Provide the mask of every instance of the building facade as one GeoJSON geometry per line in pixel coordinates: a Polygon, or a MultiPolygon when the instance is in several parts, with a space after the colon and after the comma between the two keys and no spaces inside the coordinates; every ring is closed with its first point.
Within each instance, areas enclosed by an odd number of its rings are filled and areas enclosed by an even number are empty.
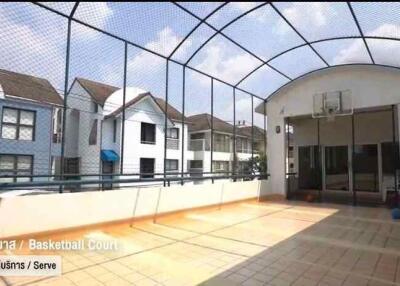
{"type": "MultiPolygon", "coordinates": [[[[0,70],[0,116],[1,120],[0,139],[0,176],[9,175],[18,177],[1,178],[2,182],[13,182],[28,181],[32,179],[31,177],[23,177],[23,175],[41,175],[48,176],[53,174],[54,168],[54,163],[60,155],[61,121],[61,108],[63,101],[55,89],[47,80],[40,78],[4,70],[0,70]]],[[[49,177],[39,177],[32,180],[45,180],[49,177]]]]}
{"type": "MultiPolygon", "coordinates": [[[[399,71],[393,68],[359,65],[332,68],[313,73],[294,82],[275,93],[267,102],[268,130],[273,130],[268,133],[268,169],[271,175],[269,182],[271,191],[285,195],[288,191],[317,190],[323,195],[332,193],[342,196],[362,198],[373,198],[384,202],[388,194],[395,189],[395,179],[398,175],[399,106],[400,102],[399,87],[399,71]],[[326,96],[330,94],[340,94],[338,105],[341,109],[345,109],[347,113],[336,116],[327,116],[316,118],[315,113],[315,97],[322,94],[326,96]],[[294,162],[293,174],[288,181],[287,158],[291,146],[294,162]],[[287,141],[288,135],[284,126],[290,126],[292,142],[287,141]],[[342,97],[346,93],[348,98],[342,97]]],[[[262,112],[264,107],[260,106],[256,109],[262,112]]]]}

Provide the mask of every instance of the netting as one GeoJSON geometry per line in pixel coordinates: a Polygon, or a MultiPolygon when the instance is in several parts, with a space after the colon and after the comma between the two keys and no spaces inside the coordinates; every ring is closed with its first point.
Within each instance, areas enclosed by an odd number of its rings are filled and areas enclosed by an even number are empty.
{"type": "Polygon", "coordinates": [[[107,173],[110,178],[126,176],[139,179],[144,176],[138,173],[148,173],[145,178],[165,178],[167,174],[179,174],[183,179],[193,173],[220,170],[234,172],[241,168],[237,162],[252,159],[266,149],[258,138],[265,137],[265,117],[255,110],[272,94],[286,84],[311,72],[338,65],[371,64],[399,67],[399,45],[400,3],[338,3],[200,2],[109,3],[105,2],[37,2],[31,3],[1,3],[0,8],[0,31],[3,41],[0,47],[1,135],[0,156],[0,170],[1,174],[46,175],[48,180],[71,173],[73,178],[86,179],[107,173]],[[205,153],[201,156],[190,153],[199,149],[205,153]]]}

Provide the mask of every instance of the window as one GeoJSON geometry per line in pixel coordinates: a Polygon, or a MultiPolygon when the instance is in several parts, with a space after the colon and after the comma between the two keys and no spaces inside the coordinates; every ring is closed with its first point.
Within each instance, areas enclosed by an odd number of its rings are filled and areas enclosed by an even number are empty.
{"type": "Polygon", "coordinates": [[[140,158],[140,177],[143,178],[153,178],[154,176],[154,171],[155,159],[153,158],[140,158]]]}
{"type": "Polygon", "coordinates": [[[214,134],[214,148],[213,146],[214,151],[221,152],[230,152],[230,149],[231,139],[229,135],[218,134],[214,134]]]}
{"type": "Polygon", "coordinates": [[[0,175],[16,175],[19,177],[9,178],[4,178],[0,181],[7,182],[12,182],[29,181],[32,179],[29,177],[24,177],[24,175],[31,175],[33,168],[33,155],[24,155],[0,154],[0,175]]]}
{"type": "MultiPolygon", "coordinates": [[[[80,158],[65,158],[64,163],[64,173],[67,174],[71,175],[72,174],[76,174],[78,175],[80,171],[80,158]]],[[[76,179],[80,177],[77,177],[69,176],[67,179],[76,179]]]]}
{"type": "Polygon", "coordinates": [[[89,137],[89,145],[96,145],[97,143],[97,129],[98,121],[96,118],[93,122],[89,137]]]}
{"type": "Polygon", "coordinates": [[[222,172],[229,171],[229,161],[213,161],[213,172],[222,172]]]}
{"type": "Polygon", "coordinates": [[[167,138],[175,139],[179,139],[179,129],[177,128],[168,128],[167,131],[167,138]]]}
{"type": "Polygon", "coordinates": [[[53,143],[61,143],[62,129],[62,110],[57,108],[54,113],[53,120],[53,143]]]}
{"type": "Polygon", "coordinates": [[[166,159],[166,171],[177,171],[178,169],[178,160],[176,159],[166,159]]]}
{"type": "Polygon", "coordinates": [[[4,139],[20,140],[33,141],[34,139],[35,111],[33,111],[4,107],[2,114],[2,127],[1,132],[3,140],[4,139]]]}
{"type": "Polygon", "coordinates": [[[146,123],[142,122],[141,125],[141,143],[144,144],[155,144],[155,124],[146,123]]]}
{"type": "Polygon", "coordinates": [[[98,113],[98,104],[94,102],[92,102],[92,109],[93,113],[98,113]]]}
{"type": "Polygon", "coordinates": [[[194,133],[196,134],[192,134],[191,133],[190,138],[194,140],[199,139],[203,139],[205,138],[205,134],[203,133],[194,133]]]}
{"type": "Polygon", "coordinates": [[[113,140],[114,144],[116,142],[117,126],[117,121],[115,118],[113,121],[113,140]]]}
{"type": "Polygon", "coordinates": [[[192,169],[202,169],[203,167],[203,161],[201,160],[190,160],[189,163],[189,168],[192,169]]]}

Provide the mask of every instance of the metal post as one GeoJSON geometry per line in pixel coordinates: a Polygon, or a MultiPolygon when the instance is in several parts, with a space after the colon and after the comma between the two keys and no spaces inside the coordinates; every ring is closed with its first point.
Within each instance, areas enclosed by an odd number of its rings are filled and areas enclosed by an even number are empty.
{"type": "Polygon", "coordinates": [[[252,135],[251,142],[251,152],[252,170],[252,175],[254,171],[254,136],[254,98],[255,97],[251,96],[251,137],[252,135]]]}
{"type": "MultiPolygon", "coordinates": [[[[183,80],[182,85],[183,83],[182,90],[182,133],[181,140],[182,144],[181,149],[181,178],[182,176],[181,185],[185,184],[184,183],[183,179],[184,175],[184,160],[185,142],[184,138],[185,132],[185,82],[186,72],[186,68],[184,65],[183,70],[183,80]]],[[[188,144],[187,149],[189,146],[188,144]]]]}
{"type": "Polygon", "coordinates": [[[290,148],[289,150],[290,145],[290,141],[289,122],[289,117],[287,117],[286,120],[286,125],[285,129],[287,140],[287,149],[286,147],[287,152],[285,164],[285,176],[287,176],[287,196],[286,194],[287,199],[290,199],[291,192],[290,185],[291,174],[289,172],[289,154],[290,148]]]}
{"type": "MultiPolygon", "coordinates": [[[[266,116],[266,100],[264,100],[264,107],[263,105],[264,111],[264,129],[264,148],[265,166],[265,176],[267,173],[267,137],[266,116]]],[[[266,178],[267,180],[267,177],[266,178]]]]}
{"type": "Polygon", "coordinates": [[[399,194],[398,193],[398,181],[397,174],[398,154],[398,147],[396,143],[396,136],[395,125],[396,127],[395,120],[395,107],[396,106],[392,105],[392,130],[393,158],[394,167],[393,165],[394,182],[395,200],[395,206],[398,207],[399,194]]]}
{"type": "Polygon", "coordinates": [[[352,158],[351,162],[352,176],[352,182],[353,200],[353,205],[357,205],[357,199],[355,187],[355,172],[354,168],[355,150],[355,136],[354,132],[355,128],[354,119],[354,114],[352,114],[352,158]]]}
{"type": "Polygon", "coordinates": [[[125,112],[126,98],[127,78],[127,63],[128,45],[126,41],[125,43],[124,58],[124,68],[123,89],[123,107],[122,111],[121,130],[121,146],[120,173],[123,174],[124,151],[125,125],[125,112]]]}
{"type": "MultiPolygon", "coordinates": [[[[211,78],[211,131],[210,152],[210,170],[212,177],[213,175],[213,157],[214,139],[214,80],[215,79],[211,78]]],[[[214,183],[214,179],[212,179],[212,183],[214,183]]]]}
{"type": "MultiPolygon", "coordinates": [[[[61,150],[61,155],[60,162],[61,160],[60,176],[61,180],[65,179],[63,175],[64,175],[65,159],[65,142],[66,138],[65,134],[66,130],[66,120],[67,102],[67,98],[69,79],[69,75],[70,55],[71,33],[71,19],[68,20],[67,41],[66,53],[65,76],[64,94],[63,103],[63,114],[62,127],[61,150]]],[[[64,185],[60,185],[59,190],[60,194],[61,192],[62,194],[64,185]]]]}
{"type": "Polygon", "coordinates": [[[167,127],[168,121],[167,115],[168,109],[168,90],[169,70],[169,60],[167,60],[166,63],[166,84],[165,99],[165,103],[164,130],[164,164],[163,168],[164,180],[163,184],[165,188],[166,184],[166,165],[167,157],[166,159],[167,153],[167,131],[168,125],[167,127]]]}
{"type": "Polygon", "coordinates": [[[322,200],[322,192],[321,194],[322,186],[322,158],[320,142],[320,118],[317,118],[317,139],[318,157],[318,170],[319,180],[321,180],[317,183],[319,183],[318,190],[318,201],[321,202],[322,200]]]}
{"type": "MultiPolygon", "coordinates": [[[[234,157],[233,160],[232,173],[234,176],[236,176],[236,168],[237,160],[236,155],[237,157],[236,150],[236,89],[234,86],[233,91],[233,153],[234,157]]],[[[236,182],[236,177],[235,177],[234,177],[233,181],[236,182]]]]}

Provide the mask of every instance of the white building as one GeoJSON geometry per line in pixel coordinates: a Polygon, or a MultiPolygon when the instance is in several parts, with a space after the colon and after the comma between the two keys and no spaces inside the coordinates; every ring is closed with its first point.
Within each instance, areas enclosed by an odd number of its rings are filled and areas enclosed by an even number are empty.
{"type": "MultiPolygon", "coordinates": [[[[199,114],[188,117],[189,125],[189,134],[190,138],[189,148],[193,153],[193,160],[189,160],[188,167],[190,172],[211,172],[211,127],[213,127],[213,155],[212,172],[223,172],[232,171],[236,159],[238,170],[242,170],[247,162],[252,156],[252,144],[251,127],[236,127],[236,152],[234,152],[234,146],[233,142],[234,129],[233,125],[214,116],[213,121],[210,114],[199,114]]],[[[264,142],[263,130],[257,127],[254,127],[254,136],[256,144],[254,144],[254,155],[263,150],[264,142]]]]}
{"type": "MultiPolygon", "coordinates": [[[[66,148],[67,166],[66,173],[94,174],[101,173],[117,173],[121,171],[126,174],[139,173],[164,173],[164,123],[166,113],[168,127],[166,172],[182,172],[181,158],[182,148],[186,151],[188,146],[182,146],[182,133],[188,139],[187,123],[182,130],[182,114],[169,104],[165,113],[165,101],[137,88],[126,88],[126,97],[124,141],[122,143],[122,106],[123,90],[115,87],[77,77],[73,83],[68,95],[68,110],[66,124],[66,148]],[[122,151],[123,155],[123,168],[121,168],[121,161],[122,151]]],[[[182,166],[186,170],[186,161],[182,166]]],[[[187,159],[188,154],[184,154],[187,159]]]]}
{"type": "MultiPolygon", "coordinates": [[[[52,175],[53,164],[60,155],[61,108],[63,103],[62,99],[53,86],[45,79],[40,78],[4,70],[0,70],[0,116],[1,120],[0,149],[0,175],[13,175],[22,177],[2,179],[1,181],[11,182],[31,180],[27,177],[23,177],[23,175],[52,175]]],[[[47,180],[46,176],[45,178],[35,178],[35,180],[47,180]]]]}
{"type": "MultiPolygon", "coordinates": [[[[268,123],[268,170],[270,174],[269,189],[274,193],[286,195],[288,191],[296,192],[317,190],[323,195],[333,194],[351,198],[355,193],[358,199],[374,199],[378,201],[385,200],[389,192],[394,190],[394,172],[400,168],[394,164],[399,153],[396,146],[399,132],[400,76],[398,69],[379,66],[353,65],[349,66],[335,67],[311,73],[281,88],[269,98],[266,104],[268,123]],[[294,177],[288,186],[287,169],[288,140],[285,130],[287,124],[293,129],[294,177]],[[338,106],[341,116],[318,117],[318,99],[323,99],[326,104],[321,107],[338,106]]],[[[260,105],[256,110],[262,112],[264,106],[260,105]]]]}
{"type": "MultiPolygon", "coordinates": [[[[210,152],[211,140],[211,115],[201,114],[185,118],[184,129],[182,123],[182,115],[179,111],[169,104],[165,113],[165,101],[137,88],[127,87],[126,92],[124,138],[122,143],[123,90],[115,87],[77,77],[72,84],[67,99],[68,107],[66,125],[66,146],[65,150],[66,162],[65,173],[74,174],[80,174],[117,173],[121,171],[126,175],[122,178],[140,178],[136,176],[128,177],[127,174],[148,173],[159,173],[158,178],[163,177],[164,167],[164,139],[165,115],[167,115],[167,146],[165,171],[177,174],[183,172],[195,173],[211,171],[211,156],[210,152]],[[182,146],[182,135],[184,140],[184,146],[182,146]]],[[[251,127],[237,127],[236,154],[233,150],[233,125],[214,117],[214,135],[213,172],[232,170],[233,163],[236,155],[239,171],[251,157],[252,149],[251,142],[251,127]]],[[[255,139],[254,154],[264,149],[263,129],[254,128],[255,139]]],[[[153,177],[151,174],[143,177],[153,177]]]]}

